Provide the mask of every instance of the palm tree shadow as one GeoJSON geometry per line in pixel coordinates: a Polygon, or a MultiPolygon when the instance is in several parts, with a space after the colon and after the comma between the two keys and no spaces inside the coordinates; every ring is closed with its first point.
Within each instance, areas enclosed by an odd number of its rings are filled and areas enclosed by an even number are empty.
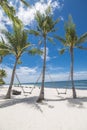
{"type": "Polygon", "coordinates": [[[51,101],[61,101],[68,100],[66,98],[62,98],[60,99],[45,99],[45,101],[48,101],[46,102],[51,101]]]}
{"type": "Polygon", "coordinates": [[[87,97],[79,97],[75,99],[71,98],[69,98],[67,99],[68,103],[69,106],[72,107],[82,108],[86,108],[84,105],[85,102],[87,102],[87,97]]]}
{"type": "Polygon", "coordinates": [[[20,99],[22,98],[18,99],[5,99],[5,100],[0,102],[0,108],[4,108],[9,107],[14,105],[23,103],[29,105],[30,105],[41,112],[43,112],[39,104],[37,103],[36,102],[36,101],[38,97],[36,96],[33,97],[25,98],[20,99]]]}
{"type": "Polygon", "coordinates": [[[84,105],[85,102],[87,102],[87,97],[79,97],[75,99],[71,98],[64,98],[61,96],[59,96],[58,100],[57,98],[55,99],[45,99],[47,102],[50,101],[54,102],[53,101],[59,102],[57,101],[61,102],[59,101],[67,101],[68,102],[68,106],[71,107],[84,108],[86,108],[84,105]]]}
{"type": "Polygon", "coordinates": [[[68,106],[70,107],[85,108],[87,107],[84,106],[84,102],[87,102],[87,97],[80,97],[75,99],[71,98],[64,98],[60,96],[59,98],[54,99],[50,99],[46,98],[45,101],[38,104],[36,101],[37,101],[38,96],[35,96],[33,97],[24,98],[20,99],[22,98],[18,99],[9,99],[2,101],[0,101],[0,109],[3,108],[9,107],[14,105],[23,103],[29,105],[30,105],[41,112],[42,114],[43,112],[42,108],[41,110],[41,105],[45,105],[49,107],[50,108],[54,108],[54,106],[53,105],[49,105],[49,103],[47,102],[53,101],[51,102],[57,101],[55,102],[66,101],[68,102],[68,106]]]}
{"type": "Polygon", "coordinates": [[[53,98],[49,98],[51,99],[47,98],[44,100],[47,101],[47,102],[50,101],[63,101],[68,99],[64,97],[61,95],[57,95],[59,96],[55,96],[57,97],[52,99],[53,98]]]}

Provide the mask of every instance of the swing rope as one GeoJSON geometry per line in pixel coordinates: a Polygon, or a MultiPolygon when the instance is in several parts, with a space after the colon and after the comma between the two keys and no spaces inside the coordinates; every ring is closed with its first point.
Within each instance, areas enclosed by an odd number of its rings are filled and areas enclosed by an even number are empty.
{"type": "Polygon", "coordinates": [[[24,94],[25,92],[21,84],[17,74],[15,73],[16,78],[18,81],[19,82],[18,87],[22,87],[21,88],[24,94]]]}
{"type": "MultiPolygon", "coordinates": [[[[68,85],[69,81],[66,86],[65,92],[58,92],[60,91],[56,88],[57,93],[58,95],[61,94],[67,94],[68,85]]],[[[52,82],[54,82],[50,74],[49,75],[49,71],[48,73],[49,77],[52,82]]],[[[68,82],[70,79],[70,75],[69,73],[68,82]]]]}
{"type": "Polygon", "coordinates": [[[42,74],[42,71],[38,78],[34,84],[34,85],[31,90],[30,92],[25,92],[25,90],[24,90],[22,85],[21,84],[17,74],[15,73],[16,78],[18,81],[19,85],[17,86],[21,87],[24,94],[27,93],[32,94],[33,91],[40,78],[42,74]]]}
{"type": "MultiPolygon", "coordinates": [[[[34,84],[34,85],[31,90],[30,93],[31,95],[33,91],[36,86],[36,85],[38,82],[42,74],[42,71],[38,78],[34,84]]],[[[39,88],[40,90],[40,87],[39,88]]]]}

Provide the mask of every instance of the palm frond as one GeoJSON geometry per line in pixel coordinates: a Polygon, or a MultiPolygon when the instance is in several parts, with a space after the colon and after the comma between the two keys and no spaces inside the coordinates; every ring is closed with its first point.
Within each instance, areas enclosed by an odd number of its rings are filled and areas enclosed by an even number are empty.
{"type": "Polygon", "coordinates": [[[59,28],[54,28],[50,31],[52,32],[56,32],[58,29],[59,28]]]}
{"type": "Polygon", "coordinates": [[[55,28],[55,26],[59,21],[59,17],[58,19],[54,21],[52,18],[52,16],[50,12],[48,8],[48,11],[47,12],[48,12],[50,13],[46,13],[46,11],[45,12],[46,14],[42,14],[38,11],[37,10],[36,16],[36,20],[38,24],[38,27],[41,33],[45,35],[44,36],[51,32],[52,31],[53,32],[55,28]]]}
{"type": "Polygon", "coordinates": [[[36,36],[40,36],[40,33],[37,31],[33,30],[29,30],[28,33],[31,34],[35,35],[36,36]]]}
{"type": "Polygon", "coordinates": [[[39,49],[35,48],[32,49],[27,52],[32,55],[37,55],[35,54],[41,55],[44,53],[39,49]]]}
{"type": "Polygon", "coordinates": [[[49,7],[45,10],[46,15],[49,15],[51,12],[51,6],[47,6],[49,7]]]}
{"type": "Polygon", "coordinates": [[[68,30],[75,30],[75,24],[73,23],[73,19],[71,15],[68,16],[68,20],[69,21],[65,22],[64,26],[67,33],[68,30]]]}
{"type": "Polygon", "coordinates": [[[11,49],[11,46],[10,45],[5,43],[3,39],[3,42],[0,42],[0,48],[1,50],[6,49],[11,49]]]}
{"type": "Polygon", "coordinates": [[[66,49],[67,48],[62,48],[64,49],[59,50],[59,54],[62,54],[60,55],[64,54],[64,53],[66,49]]]}
{"type": "Polygon", "coordinates": [[[9,18],[10,19],[16,24],[19,26],[21,23],[22,25],[21,19],[20,21],[16,15],[15,17],[16,12],[14,8],[14,7],[9,5],[8,1],[5,1],[5,0],[0,3],[0,4],[5,13],[9,18]]]}
{"type": "Polygon", "coordinates": [[[0,69],[0,78],[3,78],[7,76],[7,74],[5,70],[4,69],[0,69]]]}
{"type": "Polygon", "coordinates": [[[55,25],[60,22],[60,18],[58,18],[54,21],[53,25],[55,25]]]}
{"type": "Polygon", "coordinates": [[[9,4],[7,0],[5,0],[7,1],[3,0],[0,4],[6,14],[10,17],[12,14],[14,16],[16,12],[15,13],[15,9],[11,6],[9,4]]]}
{"type": "Polygon", "coordinates": [[[23,48],[22,46],[21,52],[25,52],[23,51],[25,50],[29,47],[33,46],[32,45],[31,43],[27,43],[23,48]]]}
{"type": "Polygon", "coordinates": [[[77,44],[75,45],[81,44],[85,42],[87,42],[87,32],[85,33],[77,40],[75,44],[77,44]]]}
{"type": "Polygon", "coordinates": [[[56,44],[53,39],[52,37],[47,37],[48,41],[49,41],[53,44],[55,45],[56,44]]]}
{"type": "Polygon", "coordinates": [[[14,25],[14,29],[13,32],[11,32],[3,31],[3,32],[8,40],[9,43],[7,45],[2,39],[2,43],[0,43],[0,50],[2,50],[2,51],[7,53],[5,54],[9,53],[7,54],[12,54],[19,58],[25,51],[26,53],[27,48],[31,46],[32,45],[28,42],[27,41],[28,36],[27,38],[27,32],[24,30],[22,26],[19,27],[14,25]]]}
{"type": "Polygon", "coordinates": [[[10,54],[10,52],[6,49],[0,49],[0,57],[3,57],[10,54]]]}
{"type": "Polygon", "coordinates": [[[19,58],[17,64],[22,64],[22,62],[19,58]]]}
{"type": "Polygon", "coordinates": [[[75,46],[78,48],[82,50],[87,50],[87,47],[79,46],[75,46]]]}
{"type": "Polygon", "coordinates": [[[24,0],[20,0],[25,6],[30,7],[30,4],[28,3],[24,0]]]}
{"type": "Polygon", "coordinates": [[[53,36],[58,40],[65,46],[66,46],[66,40],[63,38],[59,36],[55,36],[57,35],[53,36]]]}

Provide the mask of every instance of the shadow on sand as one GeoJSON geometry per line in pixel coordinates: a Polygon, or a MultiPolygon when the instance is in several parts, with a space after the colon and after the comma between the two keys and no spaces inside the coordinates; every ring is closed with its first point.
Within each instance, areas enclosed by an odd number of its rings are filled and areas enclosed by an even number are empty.
{"type": "Polygon", "coordinates": [[[85,108],[86,108],[84,105],[85,102],[87,102],[87,97],[80,97],[75,99],[71,98],[65,98],[61,96],[60,96],[55,99],[48,99],[46,98],[43,102],[39,103],[36,102],[36,101],[38,97],[37,96],[33,96],[33,97],[22,98],[18,99],[5,99],[1,101],[0,102],[0,109],[3,108],[9,107],[14,105],[23,103],[29,105],[30,105],[41,112],[42,114],[43,112],[42,108],[41,110],[41,105],[44,105],[50,108],[54,108],[54,106],[53,105],[49,105],[49,102],[55,102],[66,101],[68,102],[66,102],[69,107],[85,108]]]}
{"type": "Polygon", "coordinates": [[[66,100],[68,100],[68,105],[71,107],[84,108],[86,108],[84,105],[85,102],[87,102],[87,97],[79,97],[75,99],[70,98],[66,100]]]}
{"type": "Polygon", "coordinates": [[[1,101],[0,104],[0,108],[4,108],[12,106],[18,104],[23,103],[28,105],[32,105],[32,107],[33,107],[41,112],[43,112],[40,106],[36,101],[37,100],[37,96],[33,96],[35,97],[24,98],[18,99],[4,99],[4,101],[1,101]]]}
{"type": "Polygon", "coordinates": [[[84,105],[85,102],[87,102],[87,97],[79,97],[75,99],[71,98],[64,98],[61,96],[59,96],[58,100],[57,98],[55,99],[45,99],[46,102],[53,101],[51,102],[55,101],[58,102],[63,101],[67,101],[67,105],[70,107],[84,108],[86,108],[84,105]]]}

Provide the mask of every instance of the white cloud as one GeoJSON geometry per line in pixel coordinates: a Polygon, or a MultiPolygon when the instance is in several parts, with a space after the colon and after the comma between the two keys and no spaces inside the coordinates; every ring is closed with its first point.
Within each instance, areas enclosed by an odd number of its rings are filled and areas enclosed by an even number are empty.
{"type": "MultiPolygon", "coordinates": [[[[47,73],[46,77],[46,81],[50,81],[48,82],[55,81],[69,81],[70,79],[70,73],[68,72],[60,72],[56,71],[58,72],[57,74],[55,70],[54,73],[47,73]],[[50,77],[51,77],[51,78],[50,79],[50,77]]],[[[75,72],[74,75],[74,80],[87,80],[87,71],[78,71],[80,72],[75,72]]]]}
{"type": "MultiPolygon", "coordinates": [[[[37,67],[31,68],[24,66],[25,67],[20,67],[16,69],[16,74],[18,75],[20,82],[23,82],[21,83],[26,82],[35,82],[37,77],[38,77],[39,73],[39,71],[37,74],[38,68],[37,67]]],[[[10,83],[12,72],[12,68],[11,68],[6,65],[1,65],[0,69],[1,68],[4,68],[2,69],[6,70],[7,74],[7,77],[5,79],[6,83],[10,83]]],[[[15,81],[13,82],[18,82],[16,78],[15,77],[15,81]]]]}
{"type": "Polygon", "coordinates": [[[48,65],[47,68],[47,72],[54,73],[58,73],[64,71],[64,68],[62,67],[55,67],[51,65],[48,65]]]}
{"type": "Polygon", "coordinates": [[[33,68],[25,67],[18,67],[20,68],[15,71],[20,75],[26,74],[24,75],[35,74],[36,73],[37,67],[33,68]]]}
{"type": "Polygon", "coordinates": [[[78,71],[80,72],[76,72],[74,73],[75,79],[84,79],[82,80],[87,79],[87,71],[78,71]]]}
{"type": "MultiPolygon", "coordinates": [[[[50,59],[49,54],[48,56],[49,50],[50,49],[46,47],[46,61],[49,61],[50,59]]],[[[44,48],[41,48],[42,52],[43,50],[43,55],[41,55],[41,58],[44,59],[44,48]]]]}
{"type": "MultiPolygon", "coordinates": [[[[26,25],[32,25],[32,26],[35,24],[31,24],[34,22],[35,14],[37,10],[41,12],[42,13],[44,13],[48,6],[50,5],[52,8],[52,12],[56,9],[54,8],[59,8],[57,9],[61,8],[60,2],[55,0],[54,1],[52,0],[42,0],[38,2],[36,2],[30,7],[32,8],[25,8],[25,6],[20,2],[18,1],[20,0],[14,0],[16,1],[9,0],[9,4],[16,8],[17,12],[17,16],[21,19],[25,26],[26,25]]],[[[5,14],[3,10],[2,9],[1,7],[0,10],[0,30],[2,30],[4,29],[7,30],[7,26],[10,25],[8,26],[12,26],[12,23],[9,19],[5,14]]],[[[0,32],[0,39],[1,37],[1,36],[7,41],[5,37],[1,32],[1,31],[0,32]]]]}
{"type": "Polygon", "coordinates": [[[2,36],[4,39],[5,37],[1,32],[1,30],[7,30],[7,29],[4,22],[5,20],[5,16],[4,18],[3,12],[4,11],[0,10],[0,41],[2,36]]]}
{"type": "MultiPolygon", "coordinates": [[[[25,67],[19,67],[16,71],[17,74],[21,83],[29,83],[33,82],[35,83],[40,75],[41,71],[41,68],[36,67],[32,68],[24,66],[25,67]]],[[[63,71],[64,69],[60,67],[55,67],[54,65],[53,70],[52,67],[50,67],[52,70],[49,69],[47,70],[46,75],[46,80],[44,81],[50,81],[48,82],[53,81],[65,81],[63,80],[69,81],[70,75],[70,73],[69,72],[65,72],[63,71]]],[[[75,72],[74,75],[74,79],[77,80],[87,79],[87,71],[77,71],[79,72],[75,72]]],[[[2,65],[0,68],[2,67],[2,68],[6,70],[7,74],[7,78],[5,78],[6,83],[10,83],[12,71],[12,68],[9,67],[5,65],[2,65]]],[[[18,83],[17,79],[15,77],[15,83],[18,83]]],[[[40,76],[39,82],[41,82],[41,78],[40,76]]]]}
{"type": "Polygon", "coordinates": [[[38,11],[43,14],[48,7],[49,6],[51,6],[52,10],[52,14],[55,9],[55,8],[59,8],[57,9],[61,8],[60,2],[59,1],[55,1],[49,0],[46,2],[45,2],[42,0],[38,2],[37,1],[34,5],[33,3],[33,6],[30,8],[25,9],[24,5],[21,3],[18,10],[17,15],[22,21],[24,24],[25,25],[30,25],[34,20],[36,11],[38,11]]]}
{"type": "Polygon", "coordinates": [[[3,10],[0,8],[0,39],[1,41],[1,36],[6,42],[7,40],[4,34],[2,34],[2,30],[6,30],[7,32],[7,25],[11,26],[12,24],[8,17],[4,14],[3,10]]]}

